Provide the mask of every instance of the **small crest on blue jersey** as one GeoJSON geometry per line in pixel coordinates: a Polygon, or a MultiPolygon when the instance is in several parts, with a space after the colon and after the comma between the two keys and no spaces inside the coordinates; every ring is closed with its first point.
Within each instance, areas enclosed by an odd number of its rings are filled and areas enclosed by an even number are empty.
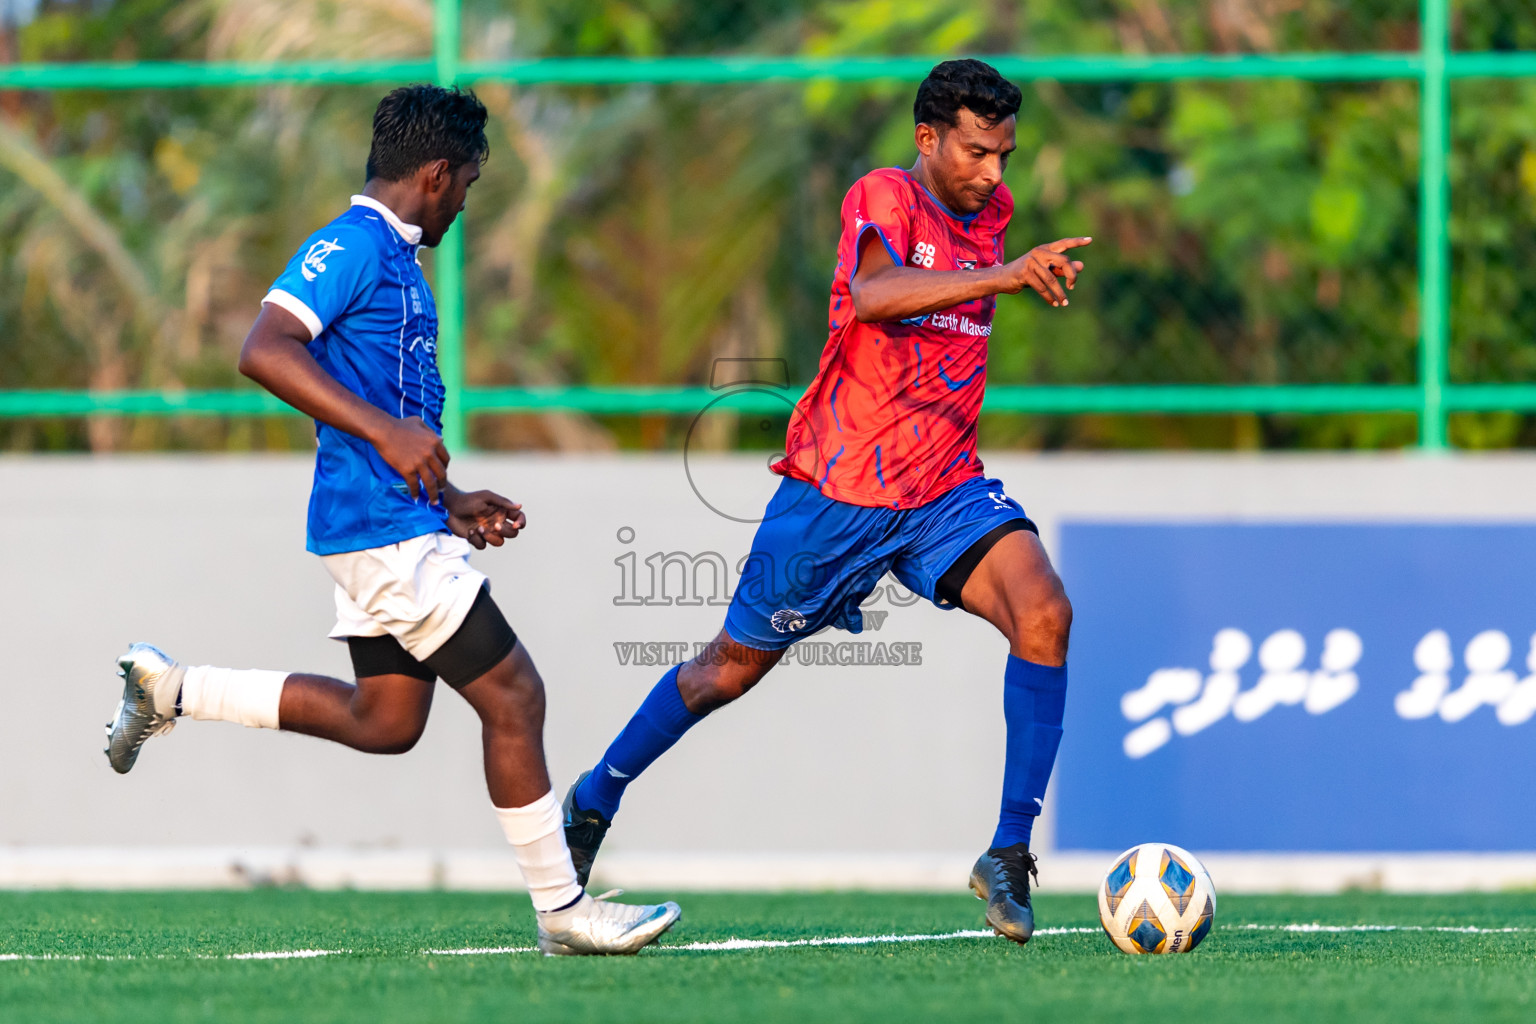
{"type": "Polygon", "coordinates": [[[783,633],[795,632],[804,628],[807,624],[806,618],[799,611],[792,609],[782,609],[773,613],[770,621],[773,628],[777,631],[783,633]]]}
{"type": "Polygon", "coordinates": [[[308,281],[316,281],[318,274],[326,271],[325,259],[333,252],[344,251],[344,247],[338,244],[336,240],[328,241],[321,240],[314,243],[307,252],[301,264],[301,271],[304,278],[308,281]]]}

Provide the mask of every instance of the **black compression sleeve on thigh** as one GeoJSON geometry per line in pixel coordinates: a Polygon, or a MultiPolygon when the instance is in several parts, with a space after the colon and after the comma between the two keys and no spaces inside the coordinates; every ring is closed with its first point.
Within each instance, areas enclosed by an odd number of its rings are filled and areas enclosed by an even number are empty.
{"type": "Polygon", "coordinates": [[[961,595],[966,582],[988,552],[1003,536],[1023,529],[1038,535],[1038,527],[1028,518],[1015,518],[1000,524],[975,542],[952,563],[935,585],[935,596],[957,607],[964,608],[961,595]]]}
{"type": "Polygon", "coordinates": [[[482,588],[460,628],[433,654],[425,659],[425,664],[452,687],[461,688],[488,672],[511,652],[517,643],[516,635],[491,597],[488,589],[482,588]]]}
{"type": "Polygon", "coordinates": [[[356,678],[395,674],[408,676],[431,682],[437,677],[435,672],[408,653],[394,636],[387,634],[379,637],[348,637],[347,641],[356,678]]]}

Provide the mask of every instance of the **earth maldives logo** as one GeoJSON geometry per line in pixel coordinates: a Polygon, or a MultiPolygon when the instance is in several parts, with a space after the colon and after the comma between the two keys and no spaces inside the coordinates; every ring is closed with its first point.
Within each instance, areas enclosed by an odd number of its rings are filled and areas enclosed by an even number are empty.
{"type": "Polygon", "coordinates": [[[979,324],[964,315],[951,312],[932,314],[929,319],[928,326],[940,329],[955,330],[968,335],[982,337],[990,336],[992,329],[991,324],[979,324]]]}

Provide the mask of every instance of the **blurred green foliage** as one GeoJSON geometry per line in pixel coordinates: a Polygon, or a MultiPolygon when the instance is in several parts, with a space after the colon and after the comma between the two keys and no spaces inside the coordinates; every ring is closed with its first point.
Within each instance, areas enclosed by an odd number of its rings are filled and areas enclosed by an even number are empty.
{"type": "MultiPolygon", "coordinates": [[[[1274,82],[1026,83],[1010,183],[1018,204],[1009,248],[1089,233],[1088,270],[1067,311],[1023,297],[1000,302],[989,379],[1009,383],[1408,383],[1416,377],[1417,91],[1415,84],[1274,82]]],[[[797,381],[811,377],[823,342],[842,193],[872,166],[911,163],[911,82],[814,83],[711,86],[477,88],[491,111],[492,154],[467,212],[468,376],[472,384],[701,383],[719,356],[783,356],[797,381]]],[[[377,87],[0,94],[0,387],[238,387],[233,361],[261,295],[300,239],[341,210],[359,186],[377,87]]],[[[465,57],[746,53],[895,54],[1361,51],[1417,48],[1417,0],[592,0],[464,0],[465,57]]],[[[1536,305],[1524,297],[1536,247],[1536,81],[1466,82],[1453,93],[1453,381],[1536,381],[1536,305]]],[[[431,54],[431,0],[42,0],[35,17],[3,37],[9,60],[392,58],[431,54]]],[[[985,443],[1039,447],[1392,447],[1413,441],[1411,417],[987,417],[985,443]]],[[[311,444],[304,421],[102,420],[89,423],[0,421],[0,446],[16,449],[287,448],[311,444]]],[[[686,422],[565,415],[477,417],[473,438],[484,447],[661,447],[678,443],[686,422]]],[[[1454,11],[1455,46],[1475,50],[1536,48],[1536,23],[1517,0],[1459,0],[1454,11]]],[[[1525,416],[1459,414],[1452,440],[1471,448],[1536,444],[1536,426],[1525,416]]]]}

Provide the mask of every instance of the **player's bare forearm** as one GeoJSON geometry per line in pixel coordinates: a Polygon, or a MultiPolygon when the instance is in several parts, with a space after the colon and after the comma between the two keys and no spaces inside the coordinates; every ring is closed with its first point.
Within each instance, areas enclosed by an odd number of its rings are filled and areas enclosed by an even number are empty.
{"type": "Polygon", "coordinates": [[[977,270],[938,271],[896,265],[871,234],[861,248],[859,269],[849,285],[856,316],[865,323],[900,320],[935,312],[986,296],[1017,293],[1028,287],[1058,307],[1067,304],[1066,290],[1071,290],[1084,264],[1063,255],[1069,249],[1089,244],[1089,238],[1065,239],[1031,249],[1028,253],[1006,264],[977,270]],[[1065,291],[1057,276],[1065,281],[1065,291]]]}
{"type": "Polygon", "coordinates": [[[417,417],[401,419],[389,415],[343,386],[321,367],[308,350],[308,329],[292,313],[274,305],[265,303],[242,347],[238,370],[287,404],[325,424],[368,441],[405,481],[413,498],[424,488],[433,503],[447,482],[446,466],[450,458],[439,437],[417,417]]]}
{"type": "Polygon", "coordinates": [[[986,270],[934,271],[891,264],[887,256],[885,268],[862,266],[850,286],[855,313],[861,323],[870,323],[905,319],[945,309],[979,298],[995,294],[1003,290],[992,267],[986,270]]]}

